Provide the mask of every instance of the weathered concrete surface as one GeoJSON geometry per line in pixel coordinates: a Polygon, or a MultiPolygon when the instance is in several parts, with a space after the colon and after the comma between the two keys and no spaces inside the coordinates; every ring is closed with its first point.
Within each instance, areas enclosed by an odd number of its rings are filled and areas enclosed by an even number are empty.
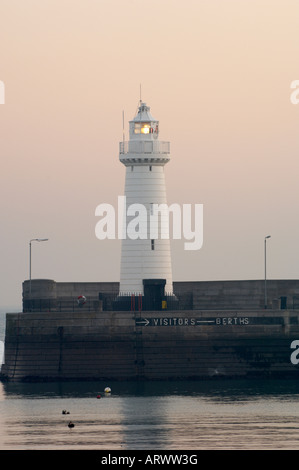
{"type": "MultiPolygon", "coordinates": [[[[248,310],[264,308],[265,296],[265,285],[264,280],[232,280],[230,281],[186,281],[173,283],[174,292],[180,302],[181,309],[192,308],[198,310],[210,310],[222,308],[227,309],[237,309],[248,310]]],[[[56,282],[52,280],[34,279],[31,284],[31,296],[29,296],[29,281],[23,281],[23,304],[25,305],[31,300],[35,306],[35,310],[40,308],[44,311],[48,306],[49,310],[58,309],[62,310],[63,304],[69,311],[72,302],[76,302],[78,295],[85,295],[89,302],[98,302],[100,293],[114,300],[119,292],[119,282],[56,282]]],[[[282,307],[281,298],[286,302],[285,308],[299,308],[299,280],[271,280],[267,280],[267,288],[268,308],[277,309],[282,307]]]]}
{"type": "MultiPolygon", "coordinates": [[[[188,292],[192,293],[194,309],[217,309],[221,308],[228,309],[244,309],[248,310],[255,309],[263,309],[265,304],[265,284],[264,280],[232,280],[228,281],[208,281],[180,282],[174,283],[174,290],[178,297],[182,296],[188,292]]],[[[282,305],[282,298],[286,303],[285,308],[299,308],[299,280],[271,280],[267,280],[267,304],[268,308],[279,309],[282,305]]]]}
{"type": "Polygon", "coordinates": [[[220,376],[235,377],[269,376],[274,377],[298,376],[298,366],[292,364],[290,357],[292,352],[291,341],[299,339],[299,310],[254,310],[250,311],[220,310],[190,310],[192,311],[138,312],[48,312],[6,314],[5,363],[1,369],[2,379],[14,381],[53,380],[149,379],[200,379],[220,376]]]}

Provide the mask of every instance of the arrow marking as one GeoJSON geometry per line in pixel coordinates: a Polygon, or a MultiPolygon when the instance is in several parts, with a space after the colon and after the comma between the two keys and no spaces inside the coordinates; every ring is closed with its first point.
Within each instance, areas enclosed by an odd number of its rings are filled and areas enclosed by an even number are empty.
{"type": "Polygon", "coordinates": [[[139,321],[137,320],[136,319],[135,324],[138,325],[146,326],[150,323],[149,320],[145,319],[139,321]]]}

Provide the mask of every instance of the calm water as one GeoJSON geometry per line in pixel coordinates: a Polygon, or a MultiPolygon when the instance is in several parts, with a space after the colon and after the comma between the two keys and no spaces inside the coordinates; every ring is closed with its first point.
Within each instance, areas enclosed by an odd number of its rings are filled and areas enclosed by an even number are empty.
{"type": "Polygon", "coordinates": [[[206,450],[229,449],[233,450],[258,449],[299,449],[299,381],[283,380],[247,381],[218,380],[203,382],[152,382],[144,383],[122,382],[110,382],[31,384],[0,383],[0,450],[153,450],[206,450]],[[106,386],[111,387],[111,394],[107,395],[103,392],[106,386]],[[74,428],[68,429],[70,419],[75,424],[74,428]],[[65,415],[61,414],[65,408],[71,414],[65,415]]]}
{"type": "Polygon", "coordinates": [[[109,383],[112,390],[111,395],[97,398],[98,393],[103,391],[107,383],[22,384],[0,384],[0,449],[50,449],[141,450],[162,449],[167,450],[194,449],[299,449],[299,384],[292,382],[268,382],[264,384],[240,381],[216,381],[214,382],[161,382],[141,384],[127,383],[109,383]],[[70,430],[67,425],[71,419],[76,426],[70,430]],[[69,415],[62,415],[62,409],[69,410],[69,415]]]}

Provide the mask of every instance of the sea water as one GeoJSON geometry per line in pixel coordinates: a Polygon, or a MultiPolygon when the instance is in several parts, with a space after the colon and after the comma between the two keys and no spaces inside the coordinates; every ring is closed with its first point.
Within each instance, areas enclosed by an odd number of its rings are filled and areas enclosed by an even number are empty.
{"type": "MultiPolygon", "coordinates": [[[[299,382],[295,380],[231,380],[223,378],[205,381],[103,382],[21,383],[0,382],[0,450],[110,450],[114,451],[151,450],[171,451],[190,450],[242,450],[253,449],[272,450],[299,449],[299,382]],[[70,420],[75,424],[73,428],[67,427],[70,420]],[[105,393],[105,387],[111,387],[111,393],[105,393]],[[65,409],[69,414],[62,414],[65,409]]],[[[4,340],[5,315],[0,313],[0,340],[4,340]]]]}

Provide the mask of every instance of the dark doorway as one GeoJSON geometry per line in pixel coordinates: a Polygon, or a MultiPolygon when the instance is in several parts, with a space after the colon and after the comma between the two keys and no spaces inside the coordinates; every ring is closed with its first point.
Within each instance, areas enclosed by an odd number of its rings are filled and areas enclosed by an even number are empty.
{"type": "Polygon", "coordinates": [[[144,291],[144,308],[147,310],[161,310],[162,306],[162,302],[165,296],[165,292],[166,279],[143,279],[144,291]]]}

